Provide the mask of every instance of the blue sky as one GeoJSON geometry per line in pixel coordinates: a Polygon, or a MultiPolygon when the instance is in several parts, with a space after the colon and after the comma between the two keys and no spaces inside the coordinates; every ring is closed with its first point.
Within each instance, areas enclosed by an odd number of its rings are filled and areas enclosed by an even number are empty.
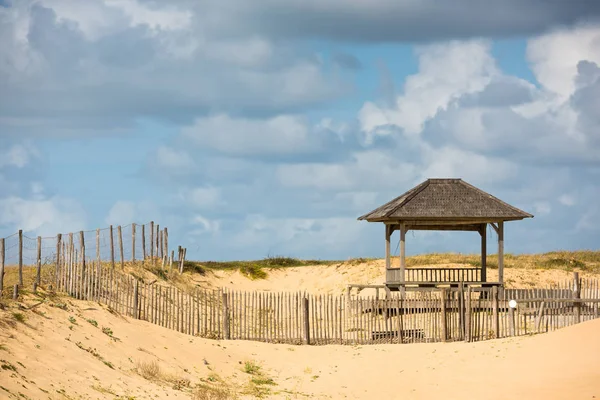
{"type": "MultiPolygon", "coordinates": [[[[45,236],[106,226],[153,221],[170,228],[170,243],[188,247],[188,259],[256,259],[275,254],[306,258],[383,257],[383,227],[355,219],[428,178],[457,176],[535,215],[534,219],[506,224],[506,251],[516,253],[600,247],[600,5],[590,1],[542,2],[535,0],[480,1],[457,0],[449,7],[440,2],[334,1],[324,3],[291,0],[287,2],[230,0],[209,4],[180,0],[166,3],[143,0],[96,0],[76,3],[64,0],[1,1],[0,7],[0,237],[21,229],[45,236]]],[[[408,254],[439,251],[478,252],[478,237],[471,233],[417,232],[408,236],[408,254]]]]}

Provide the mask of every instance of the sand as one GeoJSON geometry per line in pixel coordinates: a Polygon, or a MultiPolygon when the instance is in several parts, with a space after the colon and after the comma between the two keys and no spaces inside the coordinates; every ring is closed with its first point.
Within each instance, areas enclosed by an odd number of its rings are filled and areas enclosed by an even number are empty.
{"type": "MultiPolygon", "coordinates": [[[[348,284],[383,284],[385,279],[385,260],[374,260],[362,263],[342,263],[338,264],[269,269],[265,269],[268,275],[267,279],[251,280],[238,271],[226,270],[219,270],[209,271],[203,276],[195,273],[191,278],[195,283],[204,287],[225,287],[230,289],[251,291],[255,290],[268,291],[305,291],[309,293],[320,294],[328,293],[343,294],[348,284]]],[[[504,274],[507,287],[530,288],[535,287],[539,288],[553,286],[573,279],[573,272],[556,269],[506,268],[504,274]]],[[[498,271],[491,268],[488,272],[488,281],[493,282],[498,280],[498,271]]],[[[580,278],[596,278],[599,276],[586,272],[579,272],[580,278]]],[[[439,264],[434,267],[465,267],[459,264],[439,264]]],[[[361,294],[368,295],[372,294],[373,290],[366,290],[361,294]]]]}
{"type": "Polygon", "coordinates": [[[466,399],[600,399],[600,320],[591,321],[543,335],[468,343],[353,346],[302,346],[276,345],[246,341],[217,341],[188,336],[144,322],[112,314],[96,303],[57,298],[54,302],[67,302],[67,310],[43,304],[36,308],[38,314],[13,308],[0,311],[0,398],[63,399],[169,399],[192,398],[193,386],[203,382],[221,387],[226,386],[241,394],[238,398],[255,398],[254,394],[263,392],[265,398],[284,399],[466,399]],[[136,371],[137,363],[155,360],[161,369],[161,378],[147,380],[136,371]],[[247,360],[260,366],[263,379],[271,378],[276,385],[250,385],[252,375],[243,371],[247,360]],[[25,322],[16,322],[13,313],[23,313],[25,322]],[[110,328],[117,341],[101,331],[103,327],[110,328]],[[93,349],[98,357],[83,349],[93,349]],[[113,365],[112,370],[99,357],[113,365]],[[97,327],[85,320],[97,321],[97,327]]]}

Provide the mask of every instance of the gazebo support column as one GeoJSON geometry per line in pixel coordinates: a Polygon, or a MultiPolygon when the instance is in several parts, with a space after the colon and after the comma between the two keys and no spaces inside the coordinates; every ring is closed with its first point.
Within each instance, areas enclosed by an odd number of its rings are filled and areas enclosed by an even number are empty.
{"type": "Polygon", "coordinates": [[[487,281],[487,223],[482,224],[480,232],[481,236],[481,278],[482,283],[487,281]]]}
{"type": "Polygon", "coordinates": [[[406,257],[405,246],[405,238],[407,229],[405,224],[401,222],[400,227],[400,279],[403,284],[405,281],[406,257]]]}
{"type": "Polygon", "coordinates": [[[390,248],[391,226],[386,224],[385,227],[385,239],[386,243],[385,248],[386,248],[385,252],[386,272],[387,274],[387,270],[389,270],[391,266],[390,249],[390,248]]]}
{"type": "Polygon", "coordinates": [[[504,222],[499,220],[498,225],[498,267],[499,281],[502,285],[504,282],[504,222]]]}

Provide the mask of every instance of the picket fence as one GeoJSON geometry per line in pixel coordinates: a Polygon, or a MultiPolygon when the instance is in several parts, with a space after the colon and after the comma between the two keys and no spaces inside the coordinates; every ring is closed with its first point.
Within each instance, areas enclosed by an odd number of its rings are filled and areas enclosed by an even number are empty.
{"type": "Polygon", "coordinates": [[[566,282],[557,288],[519,290],[462,286],[434,291],[411,291],[384,299],[367,296],[328,295],[315,295],[302,292],[246,292],[218,289],[213,290],[198,288],[184,291],[160,281],[146,282],[103,263],[90,262],[85,265],[68,259],[61,263],[57,271],[56,288],[78,299],[96,301],[106,305],[116,312],[186,334],[214,339],[263,341],[273,343],[304,344],[356,344],[473,341],[546,332],[599,317],[600,293],[597,280],[583,280],[575,276],[574,282],[566,282]],[[517,308],[509,307],[509,300],[516,300],[517,308]]]}

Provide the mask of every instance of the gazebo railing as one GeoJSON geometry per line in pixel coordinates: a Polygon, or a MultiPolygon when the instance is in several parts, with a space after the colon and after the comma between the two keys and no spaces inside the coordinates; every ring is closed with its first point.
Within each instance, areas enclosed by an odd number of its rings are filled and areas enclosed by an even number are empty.
{"type": "MultiPolygon", "coordinates": [[[[412,282],[481,282],[481,268],[465,267],[435,268],[418,267],[416,268],[405,268],[405,282],[409,283],[412,282]]],[[[402,282],[400,268],[386,269],[386,283],[393,283],[402,282]]]]}

